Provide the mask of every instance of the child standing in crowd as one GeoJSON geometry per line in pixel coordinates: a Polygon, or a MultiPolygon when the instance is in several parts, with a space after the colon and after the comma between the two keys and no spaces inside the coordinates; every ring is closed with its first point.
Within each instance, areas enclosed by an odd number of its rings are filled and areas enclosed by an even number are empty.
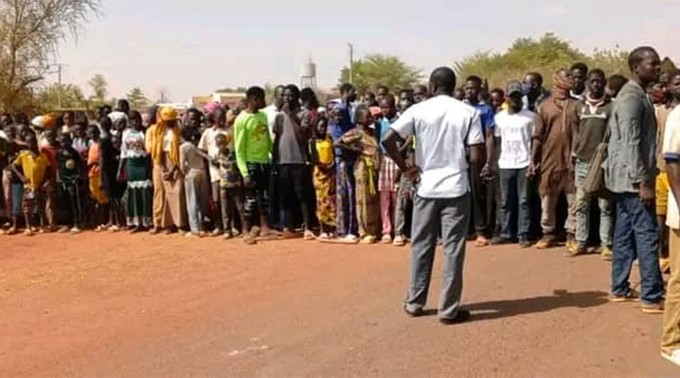
{"type": "MultiPolygon", "coordinates": [[[[400,177],[399,170],[393,160],[386,155],[383,147],[381,147],[382,156],[380,164],[378,190],[380,194],[380,202],[382,222],[382,236],[381,243],[388,244],[392,243],[392,237],[397,197],[398,184],[400,177]]],[[[383,98],[380,104],[382,115],[379,125],[378,137],[380,141],[389,129],[391,124],[397,120],[397,112],[394,97],[390,95],[383,98]]]]}
{"type": "Polygon", "coordinates": [[[88,127],[88,138],[91,142],[88,151],[87,165],[88,169],[88,174],[89,190],[91,198],[95,201],[95,215],[94,220],[97,224],[95,231],[99,232],[106,229],[105,220],[108,216],[109,198],[102,188],[102,172],[100,160],[101,160],[101,147],[100,130],[98,126],[93,124],[88,127]]]}
{"type": "Polygon", "coordinates": [[[320,226],[320,231],[319,240],[324,241],[330,240],[335,228],[336,216],[336,198],[335,194],[336,185],[333,143],[331,136],[327,131],[328,122],[326,116],[320,115],[316,127],[316,136],[313,144],[312,155],[312,161],[314,164],[314,174],[313,179],[316,195],[316,213],[320,226]]]}
{"type": "Polygon", "coordinates": [[[12,163],[11,168],[18,178],[24,184],[23,201],[22,206],[26,227],[24,234],[28,236],[33,236],[35,231],[32,225],[32,219],[35,214],[38,214],[40,221],[38,231],[43,233],[43,228],[46,226],[47,216],[45,212],[46,198],[46,191],[49,184],[48,179],[51,174],[47,156],[39,151],[38,145],[38,141],[35,135],[29,135],[26,139],[26,144],[28,149],[21,151],[12,163]],[[21,172],[16,168],[21,167],[21,172]]]}
{"type": "Polygon", "coordinates": [[[5,163],[2,173],[2,182],[5,201],[6,212],[11,219],[11,225],[7,233],[11,235],[16,233],[18,229],[18,221],[22,214],[23,190],[23,184],[11,168],[11,163],[26,146],[19,139],[17,127],[12,126],[6,127],[7,144],[2,158],[5,163]]]}
{"type": "MultiPolygon", "coordinates": [[[[82,204],[79,181],[83,163],[79,153],[72,147],[72,141],[69,133],[64,133],[60,138],[60,148],[57,155],[58,165],[58,180],[61,193],[60,198],[66,201],[62,209],[65,213],[68,213],[73,225],[69,232],[75,234],[80,232],[80,226],[82,218],[82,204]]],[[[58,231],[63,233],[69,231],[69,227],[65,226],[58,231]]]]}
{"type": "Polygon", "coordinates": [[[53,128],[44,132],[42,136],[43,140],[43,144],[39,147],[41,151],[48,159],[50,175],[46,178],[47,180],[45,191],[46,198],[45,205],[45,211],[48,221],[48,225],[45,231],[51,232],[56,229],[56,205],[57,195],[56,197],[58,163],[57,159],[58,147],[56,139],[56,133],[53,128]]]}
{"type": "Polygon", "coordinates": [[[127,183],[125,207],[127,220],[127,225],[132,233],[139,232],[151,227],[153,222],[151,218],[153,195],[149,157],[144,145],[145,137],[142,128],[142,121],[141,114],[133,110],[130,115],[130,127],[124,130],[122,134],[121,156],[118,177],[121,177],[124,173],[127,183]]]}
{"type": "MultiPolygon", "coordinates": [[[[122,130],[111,134],[111,149],[109,158],[110,160],[107,164],[108,175],[110,176],[110,193],[111,207],[110,209],[112,226],[108,230],[115,232],[124,229],[125,225],[125,215],[123,207],[123,199],[126,189],[126,172],[119,169],[121,165],[122,130]]],[[[124,118],[121,123],[127,125],[127,118],[124,118]]]]}
{"type": "Polygon", "coordinates": [[[357,124],[355,128],[345,133],[334,144],[344,151],[352,151],[358,155],[354,167],[356,202],[356,211],[360,242],[364,244],[370,244],[376,242],[380,224],[380,202],[377,187],[378,145],[371,127],[374,121],[369,109],[361,104],[356,111],[357,124]]]}
{"type": "MultiPolygon", "coordinates": [[[[219,106],[214,112],[209,115],[208,119],[211,124],[201,135],[198,147],[209,156],[214,159],[218,156],[219,152],[216,142],[216,136],[220,134],[226,135],[227,121],[227,110],[219,106]]],[[[221,210],[222,206],[220,198],[220,181],[219,168],[211,163],[208,168],[211,188],[211,196],[214,207],[213,217],[214,229],[211,235],[216,236],[220,233],[225,233],[229,230],[224,225],[224,220],[221,215],[221,210]]]]}
{"type": "Polygon", "coordinates": [[[265,104],[265,91],[259,87],[250,87],[246,93],[248,104],[247,108],[239,114],[235,122],[234,130],[236,155],[238,167],[244,182],[246,203],[245,204],[246,217],[249,223],[249,233],[244,240],[248,244],[255,244],[261,226],[263,236],[274,236],[267,219],[268,209],[271,166],[270,161],[270,154],[272,150],[272,140],[268,128],[267,115],[261,111],[265,104]]]}
{"type": "Polygon", "coordinates": [[[197,148],[191,140],[195,140],[195,131],[185,127],[182,131],[182,143],[180,147],[180,170],[184,178],[184,189],[186,200],[190,229],[190,233],[185,234],[188,237],[202,237],[205,235],[204,230],[204,220],[207,214],[209,190],[209,182],[208,177],[205,171],[205,160],[209,159],[206,154],[197,148]]]}
{"type": "Polygon", "coordinates": [[[219,152],[215,162],[219,171],[219,176],[221,213],[224,224],[224,239],[230,239],[238,234],[246,235],[247,231],[246,226],[246,221],[244,217],[243,188],[242,178],[237,166],[235,153],[233,147],[233,131],[230,127],[225,134],[217,134],[215,138],[217,147],[219,152]]]}

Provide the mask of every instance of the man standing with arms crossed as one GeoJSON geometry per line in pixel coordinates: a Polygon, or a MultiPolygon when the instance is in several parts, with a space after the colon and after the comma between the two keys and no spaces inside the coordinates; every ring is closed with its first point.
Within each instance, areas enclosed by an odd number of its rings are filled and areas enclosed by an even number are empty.
{"type": "Polygon", "coordinates": [[[393,124],[383,140],[383,144],[388,154],[411,181],[415,183],[416,193],[414,200],[412,243],[411,279],[404,310],[412,316],[422,315],[427,298],[438,233],[441,228],[445,256],[442,289],[439,304],[439,319],[442,324],[454,324],[470,319],[470,311],[460,308],[463,281],[462,277],[466,238],[470,219],[471,201],[466,148],[470,149],[470,165],[480,164],[483,155],[484,141],[479,113],[472,107],[453,98],[456,84],[455,74],[451,68],[441,67],[434,70],[430,77],[431,98],[410,108],[393,124]],[[415,165],[409,165],[399,151],[398,144],[411,136],[416,137],[415,165]]]}

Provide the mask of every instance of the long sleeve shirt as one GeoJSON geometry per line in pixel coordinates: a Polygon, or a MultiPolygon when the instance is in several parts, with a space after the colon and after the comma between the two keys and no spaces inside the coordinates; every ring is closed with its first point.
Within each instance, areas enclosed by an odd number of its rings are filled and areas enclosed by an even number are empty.
{"type": "Polygon", "coordinates": [[[248,172],[247,163],[267,164],[270,163],[270,154],[272,150],[272,142],[268,127],[268,122],[266,114],[260,111],[256,113],[250,113],[244,111],[240,113],[235,122],[234,131],[234,143],[238,168],[243,176],[248,176],[248,172]]]}
{"type": "Polygon", "coordinates": [[[607,188],[614,193],[637,193],[640,184],[655,179],[657,172],[656,158],[657,144],[657,127],[654,109],[644,89],[637,82],[630,80],[621,90],[614,105],[614,109],[609,121],[610,139],[608,146],[608,157],[606,165],[605,176],[607,188]]]}

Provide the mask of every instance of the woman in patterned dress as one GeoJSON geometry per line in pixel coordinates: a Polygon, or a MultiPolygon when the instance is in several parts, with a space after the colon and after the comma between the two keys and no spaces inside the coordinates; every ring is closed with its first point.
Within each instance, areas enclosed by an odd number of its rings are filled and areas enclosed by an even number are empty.
{"type": "Polygon", "coordinates": [[[127,180],[127,187],[125,195],[125,205],[127,217],[127,224],[133,233],[141,231],[152,226],[152,212],[153,192],[149,157],[145,147],[145,137],[142,127],[142,118],[140,113],[133,110],[130,114],[130,126],[123,131],[122,138],[120,166],[118,176],[127,180]]]}

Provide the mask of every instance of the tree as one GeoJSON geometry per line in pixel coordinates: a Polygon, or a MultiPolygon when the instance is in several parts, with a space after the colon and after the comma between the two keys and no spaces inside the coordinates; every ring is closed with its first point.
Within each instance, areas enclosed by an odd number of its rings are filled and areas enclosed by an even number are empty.
{"type": "Polygon", "coordinates": [[[552,83],[552,76],[559,68],[568,68],[575,62],[584,62],[591,68],[601,68],[607,75],[618,74],[630,75],[627,63],[628,52],[620,50],[617,45],[613,50],[603,50],[595,49],[591,55],[584,54],[566,41],[551,33],[547,33],[537,40],[530,38],[518,38],[509,49],[503,53],[489,51],[475,53],[454,64],[454,69],[461,80],[470,75],[476,75],[488,80],[489,86],[503,88],[509,80],[521,80],[526,73],[534,71],[538,72],[544,77],[544,86],[550,87],[552,83]]]}
{"type": "Polygon", "coordinates": [[[139,109],[144,107],[148,105],[149,101],[147,97],[139,87],[134,87],[129,91],[127,95],[127,99],[133,109],[139,109]]]}
{"type": "Polygon", "coordinates": [[[78,86],[71,84],[62,84],[61,87],[57,83],[43,88],[37,93],[37,105],[40,110],[44,112],[48,112],[60,109],[59,103],[61,95],[61,108],[86,108],[86,103],[85,98],[81,90],[78,86]]]}
{"type": "Polygon", "coordinates": [[[20,110],[19,106],[29,106],[21,101],[30,91],[30,86],[41,81],[49,68],[48,60],[54,56],[59,43],[69,34],[75,36],[90,14],[99,10],[100,0],[0,0],[0,106],[7,109],[20,110]]]}
{"type": "Polygon", "coordinates": [[[88,83],[92,90],[92,95],[89,99],[98,106],[105,104],[107,102],[108,88],[108,84],[104,76],[100,74],[96,74],[88,83]]]}
{"type": "MultiPolygon", "coordinates": [[[[395,56],[378,54],[366,55],[364,59],[353,62],[352,69],[352,81],[359,93],[363,93],[369,89],[374,88],[380,85],[384,85],[390,88],[394,91],[401,88],[409,88],[417,84],[422,77],[422,71],[408,65],[395,56]]],[[[349,82],[349,68],[345,67],[341,70],[340,83],[345,83],[349,82]]]]}
{"type": "Polygon", "coordinates": [[[214,92],[218,93],[244,93],[247,91],[247,87],[239,86],[234,88],[230,87],[227,87],[219,89],[214,92]]]}

